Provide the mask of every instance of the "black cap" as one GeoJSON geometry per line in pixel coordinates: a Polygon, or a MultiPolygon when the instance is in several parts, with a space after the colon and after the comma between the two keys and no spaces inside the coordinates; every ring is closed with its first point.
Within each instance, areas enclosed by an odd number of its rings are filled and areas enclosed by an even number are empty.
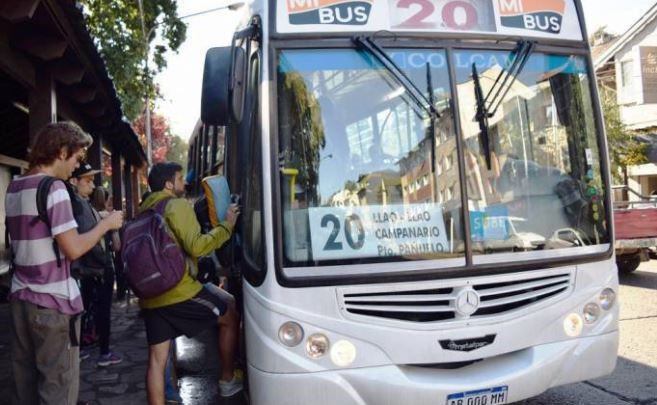
{"type": "Polygon", "coordinates": [[[101,170],[97,170],[92,168],[92,166],[88,163],[80,163],[80,166],[76,169],[73,172],[71,177],[79,178],[81,177],[95,175],[101,172],[101,170]]]}

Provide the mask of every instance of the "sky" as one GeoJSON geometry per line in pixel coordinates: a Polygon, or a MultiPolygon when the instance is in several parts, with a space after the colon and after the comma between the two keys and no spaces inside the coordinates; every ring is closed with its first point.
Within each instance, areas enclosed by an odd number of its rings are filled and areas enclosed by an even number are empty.
{"type": "MultiPolygon", "coordinates": [[[[172,133],[185,139],[189,138],[200,115],[200,106],[201,86],[205,54],[210,47],[230,45],[231,39],[237,23],[237,12],[226,9],[184,19],[188,25],[186,41],[182,44],[177,53],[168,53],[167,58],[167,67],[156,79],[163,97],[157,104],[157,112],[168,118],[171,127],[172,133]]],[[[183,16],[219,7],[231,3],[224,0],[178,0],[178,15],[183,16]]]]}
{"type": "MultiPolygon", "coordinates": [[[[156,78],[164,99],[158,101],[158,112],[169,119],[173,134],[188,140],[200,115],[200,103],[201,85],[205,53],[209,47],[229,45],[236,26],[238,11],[231,11],[226,9],[184,19],[188,25],[187,38],[177,53],[171,53],[167,55],[168,67],[156,78]]],[[[582,0],[586,22],[589,34],[601,26],[607,26],[607,30],[613,33],[622,34],[652,6],[657,0],[582,0]]],[[[223,6],[231,2],[224,0],[178,0],[178,15],[183,16],[223,6]]]]}

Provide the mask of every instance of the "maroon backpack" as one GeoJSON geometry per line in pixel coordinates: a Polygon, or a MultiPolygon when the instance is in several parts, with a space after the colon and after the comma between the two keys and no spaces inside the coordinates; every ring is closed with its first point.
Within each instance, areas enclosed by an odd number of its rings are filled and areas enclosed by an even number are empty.
{"type": "Polygon", "coordinates": [[[130,287],[139,298],[151,298],[156,297],[175,287],[182,279],[185,269],[185,255],[176,241],[167,230],[167,225],[164,216],[164,210],[169,199],[165,199],[154,206],[144,211],[126,225],[124,230],[122,256],[126,279],[130,287]]]}

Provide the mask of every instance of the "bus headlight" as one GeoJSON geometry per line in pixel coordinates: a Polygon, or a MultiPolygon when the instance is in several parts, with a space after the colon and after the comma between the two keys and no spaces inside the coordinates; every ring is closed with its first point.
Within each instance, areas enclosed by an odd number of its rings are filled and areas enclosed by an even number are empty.
{"type": "Polygon", "coordinates": [[[610,310],[614,305],[616,300],[616,294],[614,290],[610,288],[606,288],[608,289],[603,290],[599,296],[600,306],[606,311],[610,310]]]}
{"type": "Polygon", "coordinates": [[[595,303],[588,303],[583,310],[584,321],[588,324],[592,324],[596,322],[600,316],[601,310],[599,305],[595,303]]]}
{"type": "Polygon", "coordinates": [[[577,337],[581,335],[583,328],[583,319],[578,313],[572,313],[565,317],[563,324],[564,330],[567,336],[572,337],[577,337]]]}
{"type": "Polygon", "coordinates": [[[312,335],[307,339],[306,346],[306,351],[309,357],[313,359],[317,359],[323,356],[328,352],[330,344],[328,339],[325,335],[317,333],[312,335]]]}
{"type": "Polygon", "coordinates": [[[355,359],[356,355],[356,347],[350,342],[346,340],[340,340],[331,346],[330,353],[330,357],[333,363],[337,366],[342,367],[346,367],[352,364],[355,359]]]}
{"type": "Polygon", "coordinates": [[[279,339],[285,346],[292,347],[297,346],[303,340],[304,334],[303,328],[299,324],[295,322],[290,321],[285,323],[279,328],[278,335],[279,339]]]}

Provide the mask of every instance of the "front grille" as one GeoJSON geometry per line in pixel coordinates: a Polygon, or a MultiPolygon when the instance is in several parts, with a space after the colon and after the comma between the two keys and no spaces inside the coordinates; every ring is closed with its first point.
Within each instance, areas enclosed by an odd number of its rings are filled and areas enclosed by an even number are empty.
{"type": "Polygon", "coordinates": [[[428,322],[452,319],[454,315],[449,303],[453,292],[452,288],[400,291],[361,293],[348,293],[343,295],[344,306],[348,312],[355,314],[418,322],[428,322]]]}
{"type": "Polygon", "coordinates": [[[473,315],[474,317],[485,315],[499,314],[514,310],[554,296],[562,293],[566,291],[570,284],[570,275],[561,275],[529,280],[524,280],[521,282],[514,282],[495,284],[474,286],[474,290],[478,292],[481,298],[480,308],[473,315]]]}
{"type": "Polygon", "coordinates": [[[420,289],[412,288],[408,284],[400,287],[383,286],[352,287],[337,290],[342,310],[349,314],[386,319],[423,323],[478,318],[493,315],[506,314],[566,293],[571,287],[571,273],[561,273],[547,276],[525,275],[515,277],[512,281],[501,282],[481,281],[446,281],[436,282],[437,286],[420,289]],[[464,293],[471,293],[474,291],[479,300],[476,310],[465,313],[457,302],[464,293]]]}

